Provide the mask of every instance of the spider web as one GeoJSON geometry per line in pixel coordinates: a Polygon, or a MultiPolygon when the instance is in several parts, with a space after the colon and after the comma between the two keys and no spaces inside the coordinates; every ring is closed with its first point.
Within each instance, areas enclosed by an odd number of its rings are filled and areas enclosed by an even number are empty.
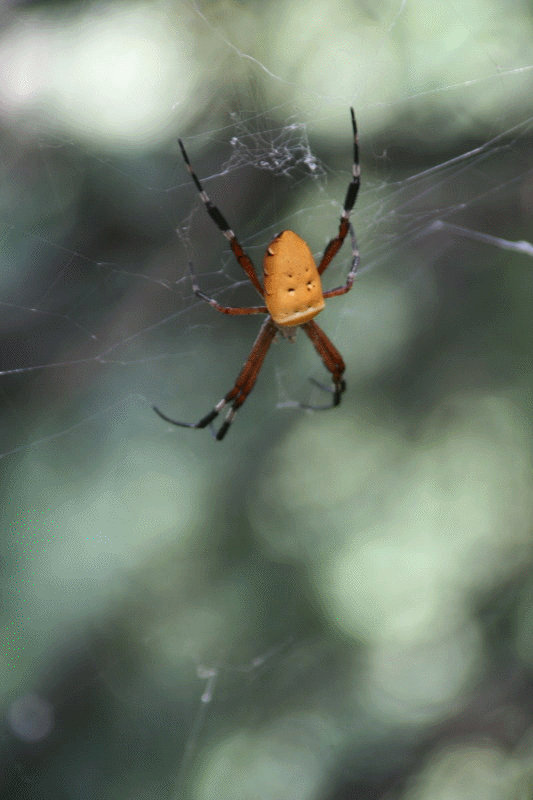
{"type": "MultiPolygon", "coordinates": [[[[224,240],[210,221],[179,156],[175,137],[182,135],[195,170],[259,270],[266,245],[281,229],[296,230],[318,256],[335,232],[351,169],[350,104],[358,117],[363,186],[352,216],[363,260],[353,292],[330,302],[320,321],[346,358],[351,409],[371,403],[368,385],[384,388],[409,373],[411,343],[428,370],[440,346],[432,341],[435,318],[448,313],[466,336],[472,324],[472,364],[479,369],[481,343],[472,309],[491,326],[521,315],[530,289],[533,209],[531,16],[525,6],[506,18],[496,4],[471,2],[462,11],[398,2],[375,12],[336,4],[307,11],[306,36],[293,34],[302,13],[284,2],[274,21],[260,7],[162,3],[150,4],[6,4],[1,17],[0,193],[2,333],[0,459],[3,470],[5,609],[2,667],[7,726],[4,736],[5,788],[11,797],[54,795],[54,778],[45,781],[40,749],[57,737],[50,773],[88,753],[64,796],[81,796],[80,779],[97,795],[159,796],[209,798],[350,796],[396,789],[397,762],[414,781],[407,798],[431,798],[434,770],[424,759],[431,751],[447,782],[466,751],[449,761],[424,732],[447,717],[475,670],[481,635],[464,610],[471,591],[509,580],[526,549],[526,501],[513,507],[513,533],[497,553],[490,577],[477,570],[453,607],[458,631],[442,622],[442,640],[456,657],[447,679],[430,672],[441,693],[416,694],[407,677],[412,664],[393,609],[403,598],[383,599],[381,629],[372,614],[372,559],[358,578],[358,628],[338,622],[345,639],[371,642],[365,693],[350,689],[352,646],[332,642],[304,602],[306,582],[286,565],[303,565],[313,575],[326,562],[333,585],[344,585],[344,572],[331,551],[350,552],[340,523],[320,517],[326,540],[296,517],[316,485],[305,471],[321,457],[336,481],[326,487],[340,508],[347,498],[371,505],[386,464],[407,464],[396,440],[369,436],[370,477],[361,477],[348,445],[334,448],[338,461],[323,451],[342,419],[292,411],[295,401],[316,402],[319,393],[306,378],[324,379],[322,367],[304,341],[271,349],[258,385],[220,449],[206,432],[169,430],[151,411],[153,403],[176,419],[196,420],[230,388],[259,328],[258,318],[228,319],[194,297],[187,268],[191,261],[202,289],[222,303],[247,306],[258,301],[224,240]],[[284,437],[304,425],[302,474],[280,455],[284,437]],[[406,722],[419,731],[418,747],[382,750],[391,732],[406,722]],[[101,745],[92,745],[91,716],[110,705],[111,724],[102,724],[101,745]],[[439,56],[428,51],[414,16],[435,25],[439,56]],[[126,781],[128,759],[112,735],[115,724],[139,761],[126,781]],[[344,761],[346,749],[362,756],[378,743],[381,755],[366,765],[344,761]],[[332,774],[348,789],[335,795],[321,788],[332,774]],[[274,29],[268,52],[255,43],[258,30],[274,29]],[[491,37],[480,19],[498,14],[491,37]],[[91,760],[110,769],[105,776],[90,773],[91,760]],[[470,316],[460,305],[475,284],[470,316]],[[106,746],[116,756],[117,770],[106,762],[106,746]]],[[[515,455],[493,463],[514,489],[527,474],[525,446],[508,413],[499,451],[515,455]]],[[[343,283],[351,260],[347,244],[323,276],[327,289],[343,283]]],[[[489,775],[497,775],[503,750],[474,743],[489,775]]],[[[530,374],[498,401],[523,410],[530,374]]],[[[429,645],[409,616],[420,664],[429,645]]],[[[443,620],[445,589],[426,604],[443,620]]],[[[470,562],[454,540],[453,555],[466,572],[470,562]]],[[[424,509],[422,469],[412,490],[424,509]]],[[[491,505],[489,473],[478,506],[491,505]]],[[[479,418],[491,419],[488,402],[484,394],[479,418]]],[[[353,595],[335,606],[346,617],[353,595]]],[[[519,719],[515,743],[528,725],[519,719]]],[[[525,632],[520,645],[530,659],[525,632]]]]}

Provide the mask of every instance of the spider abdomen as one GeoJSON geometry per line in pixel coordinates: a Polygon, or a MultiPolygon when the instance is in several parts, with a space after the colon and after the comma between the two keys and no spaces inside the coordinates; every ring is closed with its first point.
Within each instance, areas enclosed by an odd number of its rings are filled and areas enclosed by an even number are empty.
{"type": "Polygon", "coordinates": [[[265,303],[272,318],[278,326],[295,326],[303,324],[315,317],[325,306],[320,277],[311,250],[305,241],[292,231],[286,230],[277,235],[267,247],[263,262],[265,303]]]}

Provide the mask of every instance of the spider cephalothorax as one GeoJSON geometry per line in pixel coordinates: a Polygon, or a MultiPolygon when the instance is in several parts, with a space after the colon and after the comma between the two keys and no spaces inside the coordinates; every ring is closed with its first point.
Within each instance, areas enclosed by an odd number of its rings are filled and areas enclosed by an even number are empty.
{"type": "MultiPolygon", "coordinates": [[[[359,261],[359,255],[355,235],[348,218],[355,204],[360,184],[360,175],[357,130],[354,112],[350,108],[353,132],[353,159],[352,176],[346,195],[337,235],[329,241],[317,267],[308,244],[292,230],[281,231],[267,246],[263,262],[264,280],[261,284],[251,260],[243,250],[234,233],[219,210],[211,201],[191,166],[183,142],[178,140],[184,160],[208,213],[229,242],[234,255],[255,288],[264,299],[266,305],[249,307],[230,307],[222,305],[201,291],[191,270],[194,293],[221,313],[232,315],[267,314],[251,351],[232,389],[219,401],[211,411],[196,423],[179,422],[168,417],[155,407],[156,413],[166,421],[182,427],[197,428],[207,427],[227,404],[232,405],[215,437],[220,440],[225,436],[238,410],[252,390],[268,350],[278,331],[286,338],[293,340],[296,328],[301,327],[307,335],[332,376],[333,386],[333,401],[326,408],[338,405],[346,385],[343,377],[345,365],[341,355],[313,319],[324,307],[326,299],[346,293],[352,288],[359,261]],[[349,231],[352,245],[352,262],[345,285],[323,292],[320,277],[341,247],[349,231]]],[[[299,404],[304,408],[310,408],[304,404],[299,404]]]]}

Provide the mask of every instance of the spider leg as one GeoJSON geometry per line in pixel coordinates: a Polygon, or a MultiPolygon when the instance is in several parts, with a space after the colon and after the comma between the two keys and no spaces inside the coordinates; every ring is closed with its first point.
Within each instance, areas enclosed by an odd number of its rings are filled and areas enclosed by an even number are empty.
{"type": "Polygon", "coordinates": [[[321,260],[318,267],[319,274],[322,274],[328,266],[342,245],[349,229],[349,216],[355,204],[360,186],[360,172],[358,142],[357,127],[353,108],[350,108],[353,133],[353,155],[352,178],[347,190],[345,198],[337,236],[330,240],[325,249],[321,260]]]}
{"type": "Polygon", "coordinates": [[[268,310],[266,306],[243,307],[232,307],[223,305],[219,303],[213,298],[210,297],[200,290],[191,262],[189,262],[189,270],[191,277],[193,290],[196,296],[206,302],[216,310],[222,313],[230,315],[240,315],[261,314],[259,313],[267,314],[268,310]]]}
{"type": "Polygon", "coordinates": [[[356,239],[355,232],[351,223],[349,223],[349,227],[352,249],[352,260],[351,267],[344,285],[327,291],[323,293],[324,300],[326,299],[347,293],[352,287],[360,261],[360,256],[356,239]]]}
{"type": "Polygon", "coordinates": [[[182,155],[188,170],[194,182],[201,199],[204,204],[209,215],[223,234],[228,240],[236,259],[260,295],[263,296],[264,292],[252,262],[248,255],[244,252],[233,231],[224,217],[217,207],[211,200],[205,191],[199,179],[193,169],[190,162],[182,140],[178,139],[182,155]]]}
{"type": "Polygon", "coordinates": [[[333,392],[333,399],[332,403],[324,406],[311,406],[300,403],[300,407],[305,408],[312,408],[319,410],[335,407],[340,404],[342,394],[346,388],[346,384],[343,378],[343,374],[345,370],[345,364],[339,352],[319,326],[313,321],[309,321],[301,326],[311,341],[317,352],[321,358],[325,366],[330,372],[332,376],[333,384],[333,388],[326,387],[318,382],[314,381],[320,388],[333,392]]]}
{"type": "Polygon", "coordinates": [[[226,434],[238,410],[246,400],[256,381],[265,357],[277,331],[276,326],[268,316],[261,328],[250,353],[236,380],[232,389],[215,405],[213,409],[196,423],[180,422],[168,417],[154,406],[154,411],[167,422],[181,427],[196,428],[205,428],[213,421],[227,404],[231,402],[231,406],[216,436],[216,440],[222,440],[226,434]]]}

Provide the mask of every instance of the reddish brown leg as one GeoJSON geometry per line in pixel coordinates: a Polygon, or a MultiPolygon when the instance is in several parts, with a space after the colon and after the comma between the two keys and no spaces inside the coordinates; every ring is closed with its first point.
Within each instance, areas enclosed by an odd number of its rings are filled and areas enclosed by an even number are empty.
{"type": "MultiPolygon", "coordinates": [[[[326,388],[333,393],[333,402],[329,405],[317,407],[322,409],[336,406],[340,404],[341,396],[346,388],[346,384],[343,378],[343,374],[345,370],[345,364],[341,355],[323,331],[314,321],[310,321],[302,326],[322,360],[325,366],[331,373],[334,386],[332,390],[319,384],[322,388],[326,388]]],[[[313,407],[300,404],[304,407],[313,407]]]]}
{"type": "Polygon", "coordinates": [[[219,312],[229,315],[237,315],[268,314],[268,310],[266,306],[243,307],[232,307],[223,305],[207,295],[200,289],[191,263],[189,263],[189,270],[191,275],[193,290],[196,296],[208,303],[212,307],[219,312]]]}
{"type": "Polygon", "coordinates": [[[347,218],[341,216],[338,235],[332,239],[330,241],[326,247],[318,268],[319,274],[322,274],[329,265],[341,247],[349,229],[349,222],[347,218]]]}
{"type": "Polygon", "coordinates": [[[360,257],[354,230],[350,222],[349,226],[352,248],[352,262],[351,267],[344,285],[324,292],[322,296],[326,299],[347,293],[352,288],[359,264],[360,260],[360,257]]]}
{"type": "Polygon", "coordinates": [[[230,231],[223,231],[224,235],[229,239],[231,248],[238,262],[247,275],[254,286],[261,296],[264,296],[264,292],[256,273],[252,262],[248,255],[244,252],[233,231],[229,230],[230,231]]]}
{"type": "Polygon", "coordinates": [[[245,401],[254,386],[265,357],[276,333],[277,329],[269,316],[263,324],[246,361],[238,376],[234,386],[215,406],[211,411],[196,423],[179,422],[168,417],[155,407],[153,408],[161,418],[170,423],[178,426],[192,428],[205,428],[215,419],[226,404],[231,403],[231,407],[216,436],[216,440],[222,440],[227,432],[234,418],[237,411],[245,401]]]}

